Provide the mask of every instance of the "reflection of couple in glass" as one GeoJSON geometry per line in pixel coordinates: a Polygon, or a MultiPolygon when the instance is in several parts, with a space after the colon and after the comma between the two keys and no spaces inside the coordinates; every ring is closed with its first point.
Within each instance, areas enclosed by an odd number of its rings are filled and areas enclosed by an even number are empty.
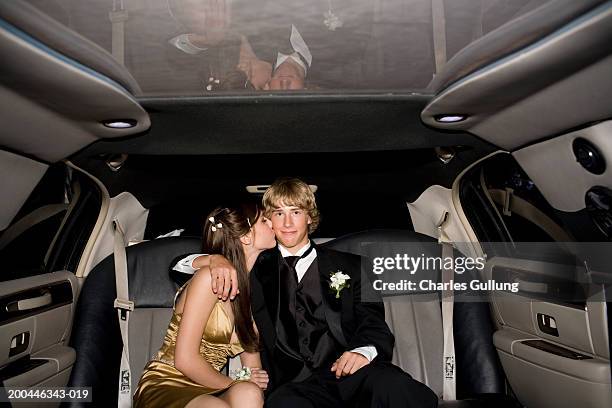
{"type": "Polygon", "coordinates": [[[258,90],[297,90],[312,87],[355,89],[362,79],[363,57],[370,32],[373,6],[368,0],[315,0],[306,2],[302,0],[253,0],[249,2],[222,0],[168,0],[170,12],[181,26],[182,33],[170,39],[171,48],[175,50],[169,58],[183,60],[190,56],[191,62],[199,61],[201,71],[201,84],[205,91],[222,90],[235,90],[247,88],[258,90]]]}
{"type": "Polygon", "coordinates": [[[319,215],[314,196],[308,185],[298,179],[279,179],[267,190],[263,199],[263,209],[257,204],[245,204],[213,210],[204,226],[204,251],[211,255],[193,254],[179,261],[173,269],[195,274],[177,293],[174,312],[163,345],[156,357],[146,367],[134,396],[135,407],[258,407],[265,406],[276,408],[399,407],[428,408],[437,406],[437,397],[431,390],[391,363],[394,339],[385,321],[383,303],[362,302],[362,296],[376,296],[369,283],[361,281],[360,257],[327,249],[314,244],[309,237],[319,224],[319,215]],[[243,365],[250,368],[250,378],[233,379],[220,373],[228,358],[239,354],[243,365]]]}

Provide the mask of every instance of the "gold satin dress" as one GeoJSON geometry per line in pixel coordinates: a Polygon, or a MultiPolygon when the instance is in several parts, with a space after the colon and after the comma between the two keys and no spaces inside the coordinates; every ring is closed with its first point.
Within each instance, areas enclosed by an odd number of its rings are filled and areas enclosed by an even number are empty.
{"type": "MultiPolygon", "coordinates": [[[[134,408],[147,407],[145,408],[158,407],[168,408],[173,407],[184,407],[194,398],[202,394],[217,395],[228,389],[232,385],[239,381],[233,381],[228,387],[221,389],[215,389],[206,387],[194,382],[174,367],[174,361],[176,341],[182,313],[177,313],[173,306],[173,313],[162,345],[157,354],[145,367],[133,397],[134,408]]],[[[220,299],[213,308],[204,331],[200,346],[200,353],[213,368],[219,372],[229,359],[244,351],[240,343],[231,343],[234,327],[232,321],[223,307],[223,303],[220,299]]],[[[186,285],[180,288],[175,297],[175,303],[178,296],[186,285]]]]}

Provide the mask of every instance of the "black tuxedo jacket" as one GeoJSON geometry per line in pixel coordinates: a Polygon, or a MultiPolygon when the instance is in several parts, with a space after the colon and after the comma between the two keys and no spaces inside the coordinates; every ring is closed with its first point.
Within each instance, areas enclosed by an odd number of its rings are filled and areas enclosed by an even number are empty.
{"type": "MultiPolygon", "coordinates": [[[[377,360],[390,362],[394,343],[394,337],[385,321],[383,302],[361,302],[361,294],[366,291],[370,292],[368,296],[372,296],[373,290],[370,282],[361,282],[361,257],[316,246],[318,267],[321,280],[321,292],[325,309],[325,317],[331,333],[346,352],[358,347],[372,345],[377,349],[377,360]],[[350,286],[342,290],[338,300],[334,291],[329,288],[330,274],[340,271],[352,277],[349,281],[350,286]]],[[[282,257],[277,248],[263,252],[250,274],[252,311],[260,336],[262,363],[270,378],[268,393],[281,384],[280,379],[283,368],[274,357],[277,338],[276,326],[278,313],[279,303],[279,263],[282,257]]]]}

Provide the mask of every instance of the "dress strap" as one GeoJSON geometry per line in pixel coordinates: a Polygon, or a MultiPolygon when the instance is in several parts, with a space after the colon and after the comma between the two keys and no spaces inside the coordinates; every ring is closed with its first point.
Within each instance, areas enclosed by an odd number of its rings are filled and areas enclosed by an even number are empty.
{"type": "Polygon", "coordinates": [[[188,285],[191,279],[190,279],[181,286],[177,291],[174,297],[173,304],[173,311],[175,311],[176,303],[178,297],[186,286],[188,285]]]}

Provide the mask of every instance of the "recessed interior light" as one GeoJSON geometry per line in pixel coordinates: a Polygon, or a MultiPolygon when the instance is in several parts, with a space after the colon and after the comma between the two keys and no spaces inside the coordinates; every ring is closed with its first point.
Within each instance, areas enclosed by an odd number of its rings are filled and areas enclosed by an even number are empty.
{"type": "Polygon", "coordinates": [[[137,123],[137,121],[129,119],[121,119],[119,120],[111,120],[105,121],[104,120],[103,125],[109,128],[116,129],[125,129],[134,127],[137,123]]]}
{"type": "Polygon", "coordinates": [[[465,115],[461,115],[457,114],[455,115],[439,115],[435,117],[435,121],[442,123],[454,123],[462,121],[466,119],[468,117],[465,115]]]}

